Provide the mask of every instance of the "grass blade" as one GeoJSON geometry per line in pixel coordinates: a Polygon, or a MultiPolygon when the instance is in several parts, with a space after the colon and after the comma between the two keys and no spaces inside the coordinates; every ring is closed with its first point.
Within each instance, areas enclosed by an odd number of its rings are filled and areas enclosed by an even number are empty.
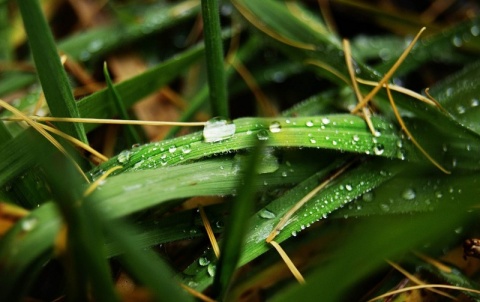
{"type": "Polygon", "coordinates": [[[225,73],[223,48],[220,24],[220,16],[218,0],[201,0],[204,31],[204,37],[207,73],[211,106],[211,109],[214,116],[229,117],[227,86],[225,73]]]}
{"type": "Polygon", "coordinates": [[[230,216],[229,221],[226,226],[221,247],[220,257],[218,262],[213,285],[213,296],[224,300],[234,273],[237,267],[241,255],[248,224],[248,218],[250,217],[254,207],[255,184],[257,179],[257,171],[263,150],[262,141],[260,141],[252,150],[249,157],[244,166],[244,173],[242,177],[242,183],[240,192],[237,198],[231,203],[230,210],[230,216]]]}
{"type": "MultiPolygon", "coordinates": [[[[80,117],[80,115],[70,87],[66,73],[60,61],[53,37],[37,0],[17,1],[20,9],[38,74],[50,111],[53,116],[64,117],[80,117]]],[[[82,124],[64,124],[58,126],[62,131],[84,142],[87,142],[86,134],[82,124]]]]}

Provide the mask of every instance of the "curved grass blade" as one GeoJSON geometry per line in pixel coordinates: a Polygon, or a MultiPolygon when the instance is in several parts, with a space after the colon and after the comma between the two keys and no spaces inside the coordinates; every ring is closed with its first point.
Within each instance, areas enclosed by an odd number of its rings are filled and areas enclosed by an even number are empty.
{"type": "MultiPolygon", "coordinates": [[[[267,145],[273,147],[299,147],[329,149],[340,151],[393,158],[404,158],[403,149],[397,146],[403,146],[395,128],[390,124],[379,118],[372,118],[375,128],[379,131],[380,135],[376,137],[372,136],[361,117],[345,114],[308,117],[284,118],[243,118],[234,121],[236,131],[233,137],[215,143],[205,142],[201,133],[195,133],[178,138],[161,142],[144,145],[130,150],[126,150],[106,163],[93,170],[91,173],[96,174],[115,165],[120,164],[124,167],[124,171],[150,169],[163,166],[181,163],[190,160],[197,159],[219,153],[226,153],[252,147],[255,141],[252,137],[258,140],[265,140],[267,145]]],[[[405,149],[409,147],[405,144],[405,149]]]]}
{"type": "MultiPolygon", "coordinates": [[[[66,73],[62,65],[51,33],[41,9],[38,0],[17,1],[20,9],[31,49],[36,66],[38,75],[50,110],[53,116],[73,117],[80,117],[80,115],[70,87],[66,73]]],[[[66,124],[58,126],[62,131],[86,143],[87,141],[85,130],[81,124],[66,124]]]]}

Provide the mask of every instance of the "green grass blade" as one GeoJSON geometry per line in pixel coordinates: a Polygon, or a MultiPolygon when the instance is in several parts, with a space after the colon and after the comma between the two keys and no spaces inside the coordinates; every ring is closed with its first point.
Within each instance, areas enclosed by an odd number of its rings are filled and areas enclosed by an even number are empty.
{"type": "Polygon", "coordinates": [[[4,281],[0,283],[0,300],[5,301],[19,301],[21,297],[25,295],[29,288],[30,283],[33,277],[30,272],[41,268],[52,254],[55,237],[60,229],[61,223],[61,217],[56,207],[52,202],[41,206],[15,224],[0,240],[0,279],[4,281]]]}
{"type": "Polygon", "coordinates": [[[86,201],[81,188],[82,180],[70,161],[58,152],[56,155],[42,161],[44,171],[53,195],[67,226],[67,249],[64,256],[68,264],[66,268],[68,283],[68,295],[77,300],[87,299],[88,287],[92,287],[92,296],[101,301],[120,301],[115,291],[109,267],[102,247],[103,243],[102,227],[103,221],[91,202],[86,201]]]}
{"type": "MultiPolygon", "coordinates": [[[[40,81],[50,110],[53,116],[66,117],[80,117],[78,109],[70,87],[66,73],[62,65],[51,33],[40,6],[37,0],[17,1],[20,9],[27,34],[40,81]]],[[[86,134],[82,124],[58,124],[59,129],[68,134],[84,142],[87,142],[86,134]]]]}
{"type": "MultiPolygon", "coordinates": [[[[103,70],[109,92],[117,111],[119,114],[121,119],[127,120],[131,120],[130,116],[129,116],[126,108],[125,107],[120,95],[117,90],[113,83],[109,74],[106,62],[105,62],[103,70]]],[[[140,143],[142,141],[138,133],[136,128],[132,125],[124,125],[127,130],[127,137],[126,135],[127,144],[131,146],[131,145],[140,143]]]]}
{"type": "MultiPolygon", "coordinates": [[[[77,34],[72,35],[59,42],[58,47],[63,51],[74,58],[83,61],[93,61],[98,60],[100,56],[104,55],[113,50],[127,44],[131,44],[142,38],[168,29],[196,16],[200,10],[200,6],[198,1],[179,1],[173,5],[151,5],[143,13],[138,16],[132,16],[133,21],[129,22],[116,22],[113,24],[103,26],[99,26],[77,34]]],[[[128,7],[117,9],[124,10],[129,14],[138,9],[134,7],[130,8],[128,7]]]]}
{"type": "Polygon", "coordinates": [[[225,73],[223,48],[220,24],[220,14],[218,0],[201,0],[204,31],[204,37],[207,74],[211,107],[212,112],[214,116],[218,116],[229,117],[229,110],[226,78],[225,73]]]}
{"type": "MultiPolygon", "coordinates": [[[[127,109],[137,101],[159,89],[177,76],[189,66],[199,59],[203,51],[203,47],[195,47],[184,52],[141,74],[130,79],[114,85],[127,109]]],[[[108,98],[108,89],[104,89],[95,93],[80,100],[78,106],[82,117],[108,118],[118,113],[115,108],[113,108],[109,105],[108,98]]],[[[93,129],[96,125],[87,125],[87,131],[93,129]]]]}
{"type": "Polygon", "coordinates": [[[109,222],[106,226],[106,231],[113,243],[123,253],[118,257],[121,262],[135,279],[148,288],[155,298],[156,301],[190,301],[193,299],[186,292],[181,289],[179,285],[173,278],[173,273],[167,265],[151,250],[146,251],[138,247],[132,238],[141,234],[126,225],[117,221],[115,223],[109,222]]]}
{"type": "Polygon", "coordinates": [[[329,253],[333,256],[328,263],[319,266],[312,272],[306,276],[306,286],[290,286],[276,296],[275,301],[290,301],[294,300],[315,301],[320,296],[330,301],[357,300],[361,297],[348,297],[348,290],[356,280],[360,280],[369,273],[385,265],[385,259],[391,259],[425,242],[430,242],[441,237],[446,233],[451,232],[459,225],[461,225],[466,217],[463,207],[448,206],[438,212],[404,217],[371,217],[367,220],[361,221],[346,234],[342,238],[341,242],[331,244],[335,247],[329,253]],[[366,241],[366,234],[371,234],[366,241]]]}
{"type": "Polygon", "coordinates": [[[230,205],[230,217],[225,229],[221,246],[220,257],[218,262],[212,289],[214,297],[218,297],[222,300],[224,300],[228,290],[242,252],[246,230],[249,224],[248,218],[250,217],[253,211],[254,205],[255,183],[256,183],[258,174],[257,170],[261,161],[261,154],[263,151],[262,140],[253,148],[242,170],[244,169],[239,194],[230,205]]]}

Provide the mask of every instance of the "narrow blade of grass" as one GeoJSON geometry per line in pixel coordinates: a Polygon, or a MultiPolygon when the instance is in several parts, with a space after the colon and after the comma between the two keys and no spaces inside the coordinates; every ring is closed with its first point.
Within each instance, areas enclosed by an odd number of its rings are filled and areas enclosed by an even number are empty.
{"type": "MultiPolygon", "coordinates": [[[[108,71],[107,65],[105,62],[103,70],[109,92],[117,111],[119,114],[121,119],[127,120],[131,119],[125,107],[120,95],[117,90],[112,81],[108,71]]],[[[127,132],[126,141],[127,139],[127,144],[131,146],[131,145],[141,143],[141,139],[138,133],[136,128],[132,125],[125,125],[127,132]]]]}
{"type": "MultiPolygon", "coordinates": [[[[20,10],[28,37],[30,46],[37,70],[38,75],[50,110],[53,116],[68,117],[80,117],[80,115],[65,71],[60,61],[53,37],[37,0],[17,1],[20,10]]],[[[62,131],[86,143],[87,141],[85,130],[81,124],[64,124],[58,126],[62,131]]]]}
{"type": "Polygon", "coordinates": [[[258,174],[257,171],[260,161],[263,147],[261,140],[252,150],[248,159],[243,167],[244,171],[242,178],[239,194],[231,204],[230,209],[230,216],[229,221],[226,226],[221,247],[220,257],[218,262],[213,285],[213,296],[218,297],[223,300],[226,295],[241,255],[248,223],[248,219],[253,211],[254,203],[255,186],[258,174]]]}
{"type": "Polygon", "coordinates": [[[207,67],[207,73],[209,88],[209,92],[212,112],[214,116],[218,116],[229,117],[229,112],[227,86],[225,73],[223,48],[220,24],[220,14],[218,0],[201,0],[204,31],[205,52],[207,67]]]}

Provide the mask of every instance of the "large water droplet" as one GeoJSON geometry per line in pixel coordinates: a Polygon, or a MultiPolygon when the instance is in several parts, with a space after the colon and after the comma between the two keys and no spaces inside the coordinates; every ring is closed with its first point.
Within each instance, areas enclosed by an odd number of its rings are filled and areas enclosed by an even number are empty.
{"type": "Polygon", "coordinates": [[[345,189],[348,191],[352,191],[353,188],[352,185],[348,184],[346,186],[345,184],[345,189]]]}
{"type": "Polygon", "coordinates": [[[227,120],[223,118],[219,117],[215,117],[206,122],[203,131],[203,135],[205,142],[216,142],[224,140],[230,138],[235,134],[236,129],[236,125],[227,120]]]}
{"type": "Polygon", "coordinates": [[[33,230],[35,226],[36,226],[38,222],[37,218],[31,217],[29,218],[25,218],[27,219],[22,220],[21,225],[22,230],[26,232],[33,230]]]}
{"type": "Polygon", "coordinates": [[[177,149],[175,145],[173,145],[169,147],[169,151],[170,153],[174,153],[176,150],[177,149]]]}
{"type": "Polygon", "coordinates": [[[275,121],[270,124],[269,128],[272,133],[277,133],[281,131],[281,126],[279,122],[277,121],[275,121]]]}
{"type": "Polygon", "coordinates": [[[309,121],[306,122],[306,126],[309,127],[315,126],[314,125],[314,123],[313,122],[309,120],[309,121]]]}
{"type": "Polygon", "coordinates": [[[402,198],[406,200],[411,200],[415,199],[416,195],[415,191],[412,189],[410,188],[408,188],[402,192],[402,198]]]}
{"type": "Polygon", "coordinates": [[[322,120],[321,120],[324,125],[326,125],[330,123],[330,119],[326,118],[322,118],[322,120]]]}
{"type": "Polygon", "coordinates": [[[384,149],[385,150],[383,145],[382,144],[379,144],[375,145],[373,150],[376,155],[382,155],[384,153],[384,149]]]}
{"type": "Polygon", "coordinates": [[[211,278],[212,277],[215,275],[216,269],[216,265],[212,264],[209,264],[207,268],[207,272],[211,278]]]}
{"type": "Polygon", "coordinates": [[[117,157],[117,161],[122,164],[127,162],[130,158],[131,152],[128,150],[123,150],[117,157]]]}
{"type": "Polygon", "coordinates": [[[261,130],[257,132],[257,136],[258,140],[260,140],[264,141],[269,139],[269,135],[267,131],[264,129],[261,130]]]}
{"type": "Polygon", "coordinates": [[[276,215],[272,212],[266,209],[262,209],[259,213],[259,215],[261,218],[268,219],[272,219],[276,217],[276,215]]]}
{"type": "Polygon", "coordinates": [[[210,264],[210,260],[208,258],[204,257],[200,257],[198,261],[199,265],[202,266],[208,266],[206,265],[210,264]]]}
{"type": "Polygon", "coordinates": [[[188,144],[183,146],[182,147],[181,149],[183,154],[187,154],[191,152],[191,146],[188,144]]]}

